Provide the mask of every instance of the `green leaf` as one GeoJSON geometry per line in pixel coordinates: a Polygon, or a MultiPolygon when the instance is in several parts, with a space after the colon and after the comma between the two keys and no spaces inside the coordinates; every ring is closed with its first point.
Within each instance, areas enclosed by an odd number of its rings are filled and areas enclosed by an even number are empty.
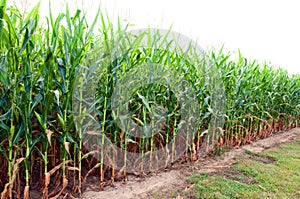
{"type": "MultiPolygon", "coordinates": [[[[19,39],[16,33],[14,26],[12,24],[10,19],[5,12],[2,6],[0,9],[0,21],[2,21],[2,19],[7,23],[9,36],[11,38],[10,43],[11,46],[14,46],[14,41],[16,40],[18,44],[19,40],[19,39]]],[[[2,27],[1,28],[2,30],[2,27]]]]}
{"type": "Polygon", "coordinates": [[[6,0],[1,0],[0,5],[0,7],[6,8],[6,0]]]}
{"type": "Polygon", "coordinates": [[[98,21],[100,13],[100,5],[98,9],[98,10],[92,24],[89,29],[87,33],[87,37],[90,37],[93,32],[95,25],[98,21]]]}
{"type": "MultiPolygon", "coordinates": [[[[40,115],[40,113],[39,115],[36,111],[35,114],[37,118],[37,119],[41,126],[44,126],[44,122],[40,115]]],[[[45,130],[45,129],[44,128],[44,130],[45,130]]]]}
{"type": "Polygon", "coordinates": [[[148,102],[145,97],[138,93],[137,92],[138,97],[142,100],[143,104],[145,105],[147,110],[150,112],[151,112],[150,106],[148,102]]]}
{"type": "Polygon", "coordinates": [[[36,19],[37,17],[37,15],[39,15],[40,4],[40,0],[37,4],[30,12],[26,17],[24,21],[26,22],[24,23],[26,23],[32,19],[36,19]]]}
{"type": "Polygon", "coordinates": [[[28,43],[30,39],[30,37],[29,32],[27,27],[26,30],[23,43],[22,42],[22,46],[19,52],[19,56],[20,56],[27,46],[28,43]]]}
{"type": "Polygon", "coordinates": [[[32,104],[30,111],[30,115],[31,115],[36,106],[42,101],[43,97],[40,92],[39,94],[38,94],[35,96],[33,101],[32,104]]]}
{"type": "Polygon", "coordinates": [[[10,119],[11,114],[12,110],[12,108],[10,108],[9,111],[8,110],[5,114],[1,115],[0,116],[0,121],[2,121],[10,119]]]}
{"type": "Polygon", "coordinates": [[[65,124],[65,123],[63,119],[60,115],[61,114],[57,114],[59,121],[59,122],[64,128],[65,124]]]}
{"type": "Polygon", "coordinates": [[[0,120],[0,128],[1,128],[7,131],[8,133],[10,130],[9,126],[8,126],[4,123],[2,123],[4,122],[0,120]]]}
{"type": "Polygon", "coordinates": [[[22,122],[21,126],[20,126],[18,131],[14,138],[13,143],[13,145],[17,144],[17,142],[19,142],[21,138],[25,131],[24,125],[22,122]]]}
{"type": "Polygon", "coordinates": [[[1,64],[0,69],[0,83],[1,83],[7,88],[11,85],[9,84],[10,82],[9,77],[7,72],[4,68],[5,66],[1,64]]]}

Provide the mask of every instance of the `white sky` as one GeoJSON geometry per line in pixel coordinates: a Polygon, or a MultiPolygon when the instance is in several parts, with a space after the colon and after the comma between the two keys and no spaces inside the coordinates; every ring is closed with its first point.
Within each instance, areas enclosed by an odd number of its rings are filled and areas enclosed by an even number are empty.
{"type": "MultiPolygon", "coordinates": [[[[97,4],[101,3],[102,11],[106,10],[112,21],[116,21],[118,15],[122,19],[127,19],[130,23],[135,24],[135,28],[163,28],[168,29],[173,22],[173,30],[179,32],[198,41],[201,47],[205,49],[212,46],[218,48],[224,44],[225,49],[236,53],[239,48],[246,58],[257,59],[261,62],[265,61],[270,62],[275,66],[286,68],[292,73],[300,73],[300,62],[298,61],[300,57],[300,18],[299,3],[295,0],[172,0],[86,0],[67,0],[72,11],[76,9],[76,5],[87,10],[90,17],[97,11],[97,4]]],[[[64,11],[64,6],[65,1],[59,0],[51,0],[54,12],[64,11]]],[[[48,0],[41,0],[42,6],[42,15],[48,15],[48,0]]],[[[17,4],[27,4],[34,5],[38,0],[19,0],[17,4]]]]}

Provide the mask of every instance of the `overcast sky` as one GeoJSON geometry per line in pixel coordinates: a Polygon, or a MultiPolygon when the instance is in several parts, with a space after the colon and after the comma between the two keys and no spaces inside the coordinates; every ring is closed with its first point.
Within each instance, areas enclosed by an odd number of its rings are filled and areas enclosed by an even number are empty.
{"type": "MultiPolygon", "coordinates": [[[[135,28],[161,28],[168,29],[173,23],[173,30],[181,33],[196,40],[201,47],[205,49],[213,46],[218,48],[224,44],[226,49],[235,53],[239,48],[243,55],[251,59],[257,59],[261,62],[266,61],[277,67],[287,68],[290,73],[300,73],[300,62],[298,61],[300,57],[300,14],[297,0],[172,0],[85,0],[70,0],[66,0],[73,11],[77,6],[82,7],[88,11],[89,18],[93,16],[97,9],[97,5],[101,2],[101,7],[104,12],[106,10],[112,21],[116,21],[117,15],[135,25],[135,28]]],[[[64,11],[64,6],[66,1],[58,0],[51,0],[54,12],[64,11]]],[[[41,11],[43,16],[48,14],[48,0],[41,0],[42,6],[41,11]]],[[[31,6],[37,2],[37,0],[19,0],[17,4],[22,4],[21,7],[27,5],[31,6]]]]}

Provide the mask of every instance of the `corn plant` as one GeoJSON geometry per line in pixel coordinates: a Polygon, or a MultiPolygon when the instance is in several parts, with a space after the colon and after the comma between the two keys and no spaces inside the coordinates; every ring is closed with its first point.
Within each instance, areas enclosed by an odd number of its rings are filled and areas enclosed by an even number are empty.
{"type": "MultiPolygon", "coordinates": [[[[279,131],[287,130],[299,126],[300,114],[300,75],[292,75],[283,69],[274,69],[265,63],[261,64],[247,59],[239,52],[236,60],[232,59],[231,53],[224,53],[222,49],[206,51],[206,56],[199,56],[194,48],[183,49],[173,40],[168,40],[171,29],[161,34],[150,29],[137,33],[127,31],[128,24],[123,25],[119,18],[116,27],[100,9],[91,25],[86,22],[85,13],[79,9],[72,14],[67,6],[66,11],[55,17],[50,12],[45,24],[40,24],[39,4],[23,16],[16,7],[7,7],[5,0],[1,0],[0,7],[0,173],[0,186],[1,198],[30,198],[36,195],[40,198],[80,196],[90,176],[97,176],[97,185],[101,187],[108,185],[117,180],[126,180],[128,173],[143,175],[169,165],[179,158],[185,161],[194,161],[209,153],[218,153],[225,147],[238,147],[260,138],[264,138],[279,131]],[[179,93],[166,84],[174,79],[184,79],[195,94],[195,98],[188,98],[188,102],[197,104],[197,118],[184,117],[185,105],[179,102],[184,93],[179,93]],[[126,98],[125,104],[129,111],[130,122],[117,119],[124,114],[116,109],[115,105],[122,97],[113,100],[115,89],[126,89],[128,85],[135,89],[126,98]],[[138,83],[136,76],[144,74],[138,70],[142,67],[149,67],[164,77],[157,82],[143,78],[149,82],[139,87],[131,86],[138,83]],[[177,145],[184,145],[184,153],[178,154],[177,145]],[[196,130],[190,124],[198,121],[196,130]],[[170,76],[174,70],[178,76],[170,76]],[[196,56],[188,57],[189,52],[196,56]],[[161,157],[156,153],[161,150],[161,157]],[[188,133],[182,134],[181,129],[188,133]]],[[[193,115],[192,110],[186,115],[193,115]]]]}

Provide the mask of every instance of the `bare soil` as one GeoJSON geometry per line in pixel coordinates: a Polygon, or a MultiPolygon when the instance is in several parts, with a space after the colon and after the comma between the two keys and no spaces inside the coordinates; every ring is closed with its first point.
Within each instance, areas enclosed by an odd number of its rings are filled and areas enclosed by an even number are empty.
{"type": "MultiPolygon", "coordinates": [[[[284,143],[300,139],[300,128],[295,128],[285,132],[280,132],[265,139],[259,140],[250,144],[237,149],[234,149],[219,156],[210,157],[191,163],[176,165],[169,169],[159,173],[144,177],[128,176],[128,180],[125,182],[115,182],[113,187],[107,187],[100,191],[88,190],[83,194],[83,199],[116,199],[123,198],[121,199],[142,198],[144,199],[149,198],[153,198],[157,192],[173,192],[179,189],[184,191],[190,189],[190,185],[186,182],[185,178],[194,174],[205,173],[223,175],[229,178],[241,178],[248,180],[244,182],[248,184],[253,183],[252,179],[248,179],[241,173],[233,173],[230,169],[235,162],[237,158],[246,157],[253,158],[264,163],[269,164],[274,163],[274,160],[264,157],[250,155],[245,151],[250,151],[256,153],[262,152],[270,148],[277,147],[284,143]]],[[[178,199],[183,198],[178,195],[178,199]]]]}

